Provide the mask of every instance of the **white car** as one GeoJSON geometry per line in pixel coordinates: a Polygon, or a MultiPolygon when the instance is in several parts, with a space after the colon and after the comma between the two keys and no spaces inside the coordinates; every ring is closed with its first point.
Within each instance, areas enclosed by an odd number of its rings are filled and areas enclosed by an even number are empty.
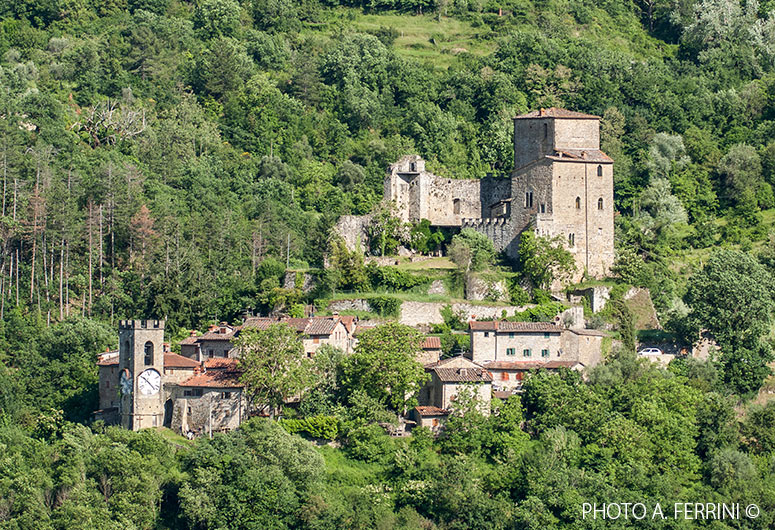
{"type": "Polygon", "coordinates": [[[642,349],[637,353],[640,355],[661,355],[664,353],[661,349],[653,347],[649,347],[651,348],[646,348],[642,349]]]}

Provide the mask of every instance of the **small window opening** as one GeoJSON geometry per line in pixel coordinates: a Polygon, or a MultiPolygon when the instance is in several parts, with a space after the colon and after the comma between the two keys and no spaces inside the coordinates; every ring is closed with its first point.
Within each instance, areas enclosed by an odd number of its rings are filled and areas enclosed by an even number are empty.
{"type": "Polygon", "coordinates": [[[580,209],[581,207],[581,202],[580,197],[578,197],[575,199],[575,203],[576,209],[580,209]]]}
{"type": "Polygon", "coordinates": [[[145,356],[144,361],[144,365],[154,365],[154,347],[152,341],[145,342],[144,351],[145,356]]]}
{"type": "Polygon", "coordinates": [[[601,165],[598,165],[597,168],[597,176],[603,176],[603,170],[601,165]]]}

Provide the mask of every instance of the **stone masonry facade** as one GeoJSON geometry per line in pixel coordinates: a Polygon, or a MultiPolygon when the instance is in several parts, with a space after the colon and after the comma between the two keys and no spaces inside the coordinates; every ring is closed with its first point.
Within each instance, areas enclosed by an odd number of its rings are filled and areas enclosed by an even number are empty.
{"type": "MultiPolygon", "coordinates": [[[[520,233],[532,229],[539,235],[552,238],[559,236],[575,259],[577,270],[574,280],[580,279],[585,272],[591,277],[602,277],[608,274],[614,258],[613,160],[599,149],[599,117],[556,108],[537,110],[514,118],[514,169],[509,178],[491,177],[464,180],[439,177],[426,170],[424,160],[416,155],[404,156],[388,168],[384,186],[384,199],[393,203],[398,217],[405,222],[416,222],[427,218],[433,226],[471,228],[485,235],[493,241],[497,249],[514,258],[518,255],[520,233]]],[[[338,231],[353,235],[353,219],[347,219],[349,229],[338,231]]]]}

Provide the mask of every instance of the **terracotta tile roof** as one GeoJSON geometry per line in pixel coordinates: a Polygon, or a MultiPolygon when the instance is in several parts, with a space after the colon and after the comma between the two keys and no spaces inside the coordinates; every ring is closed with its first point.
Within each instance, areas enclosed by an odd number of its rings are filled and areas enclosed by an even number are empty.
{"type": "Polygon", "coordinates": [[[237,371],[238,359],[232,358],[213,358],[211,359],[206,359],[204,362],[205,369],[224,369],[233,371],[237,371]]]}
{"type": "Polygon", "coordinates": [[[225,370],[210,370],[206,372],[194,375],[180,384],[180,386],[191,387],[226,388],[237,388],[245,386],[239,382],[240,373],[235,371],[225,370]]]}
{"type": "Polygon", "coordinates": [[[197,361],[177,354],[171,353],[164,353],[164,368],[194,368],[199,366],[201,364],[197,361]]]}
{"type": "Polygon", "coordinates": [[[544,367],[546,363],[543,361],[493,361],[482,365],[486,370],[518,370],[522,371],[544,367]]]}
{"type": "Polygon", "coordinates": [[[607,163],[613,163],[613,160],[609,156],[599,149],[564,149],[562,150],[555,151],[554,155],[547,155],[547,157],[553,160],[568,161],[568,160],[575,161],[585,161],[607,163]]]}
{"type": "Polygon", "coordinates": [[[471,321],[469,324],[470,329],[474,331],[499,331],[514,332],[518,331],[529,332],[560,332],[563,330],[550,322],[521,322],[499,321],[471,321]]]}
{"type": "Polygon", "coordinates": [[[432,406],[418,406],[414,409],[422,416],[435,416],[448,415],[449,411],[438,407],[432,406]]]}
{"type": "Polygon", "coordinates": [[[600,117],[598,116],[577,112],[555,107],[550,107],[552,108],[535,110],[525,114],[514,117],[513,119],[527,119],[542,118],[546,117],[553,118],[582,119],[600,119],[600,117]]]}
{"type": "Polygon", "coordinates": [[[297,332],[312,336],[329,335],[333,332],[341,317],[336,316],[332,317],[285,318],[279,319],[264,317],[256,317],[247,319],[240,329],[255,329],[264,330],[273,324],[282,323],[286,324],[294,328],[297,332]]]}
{"type": "Polygon", "coordinates": [[[338,317],[312,317],[304,320],[308,320],[303,331],[306,335],[315,336],[332,334],[339,322],[338,317]]]}
{"type": "Polygon", "coordinates": [[[578,361],[566,361],[557,360],[553,361],[494,361],[483,364],[485,370],[500,370],[523,371],[534,369],[545,369],[570,368],[583,364],[578,361]]]}
{"type": "Polygon", "coordinates": [[[426,337],[422,344],[422,349],[431,350],[441,349],[441,344],[440,337],[426,337]]]}
{"type": "Polygon", "coordinates": [[[496,390],[492,391],[492,397],[495,398],[503,400],[509,399],[508,398],[513,395],[516,395],[516,392],[510,391],[494,391],[496,390]]]}
{"type": "Polygon", "coordinates": [[[547,369],[568,368],[572,368],[580,365],[583,366],[583,363],[576,361],[550,361],[541,367],[547,369]]]}
{"type": "Polygon", "coordinates": [[[200,337],[198,336],[190,336],[180,341],[180,345],[192,345],[196,344],[200,337]]]}
{"type": "Polygon", "coordinates": [[[234,332],[221,333],[215,332],[208,332],[196,338],[198,343],[204,340],[215,341],[229,341],[234,338],[234,332]]]}
{"type": "Polygon", "coordinates": [[[432,370],[442,382],[491,382],[493,377],[482,368],[455,368],[437,367],[432,369],[432,370]]]}
{"type": "Polygon", "coordinates": [[[346,329],[348,334],[353,334],[353,328],[355,327],[356,317],[347,315],[343,315],[338,318],[342,322],[346,329]]]}
{"type": "Polygon", "coordinates": [[[119,359],[118,352],[109,352],[117,354],[114,356],[110,356],[103,353],[97,363],[98,366],[117,366],[119,363],[119,359]]]}
{"type": "Polygon", "coordinates": [[[265,317],[253,317],[246,319],[240,329],[254,329],[263,330],[267,329],[270,325],[278,323],[280,319],[265,317]]]}

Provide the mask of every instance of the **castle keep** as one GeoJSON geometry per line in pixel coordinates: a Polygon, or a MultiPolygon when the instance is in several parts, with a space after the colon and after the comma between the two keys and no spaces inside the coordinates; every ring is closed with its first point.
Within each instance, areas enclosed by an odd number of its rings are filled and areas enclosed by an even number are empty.
{"type": "Polygon", "coordinates": [[[577,266],[576,281],[586,272],[593,277],[606,276],[614,260],[613,193],[613,160],[599,149],[599,117],[551,107],[514,117],[514,157],[515,167],[509,179],[488,177],[477,180],[465,180],[441,178],[425,170],[425,162],[418,156],[405,156],[389,167],[384,189],[385,199],[394,202],[399,217],[406,222],[417,222],[424,218],[435,226],[471,228],[488,236],[499,250],[505,250],[508,256],[517,257],[520,233],[529,228],[544,237],[561,236],[566,247],[574,256],[577,266]]]}

